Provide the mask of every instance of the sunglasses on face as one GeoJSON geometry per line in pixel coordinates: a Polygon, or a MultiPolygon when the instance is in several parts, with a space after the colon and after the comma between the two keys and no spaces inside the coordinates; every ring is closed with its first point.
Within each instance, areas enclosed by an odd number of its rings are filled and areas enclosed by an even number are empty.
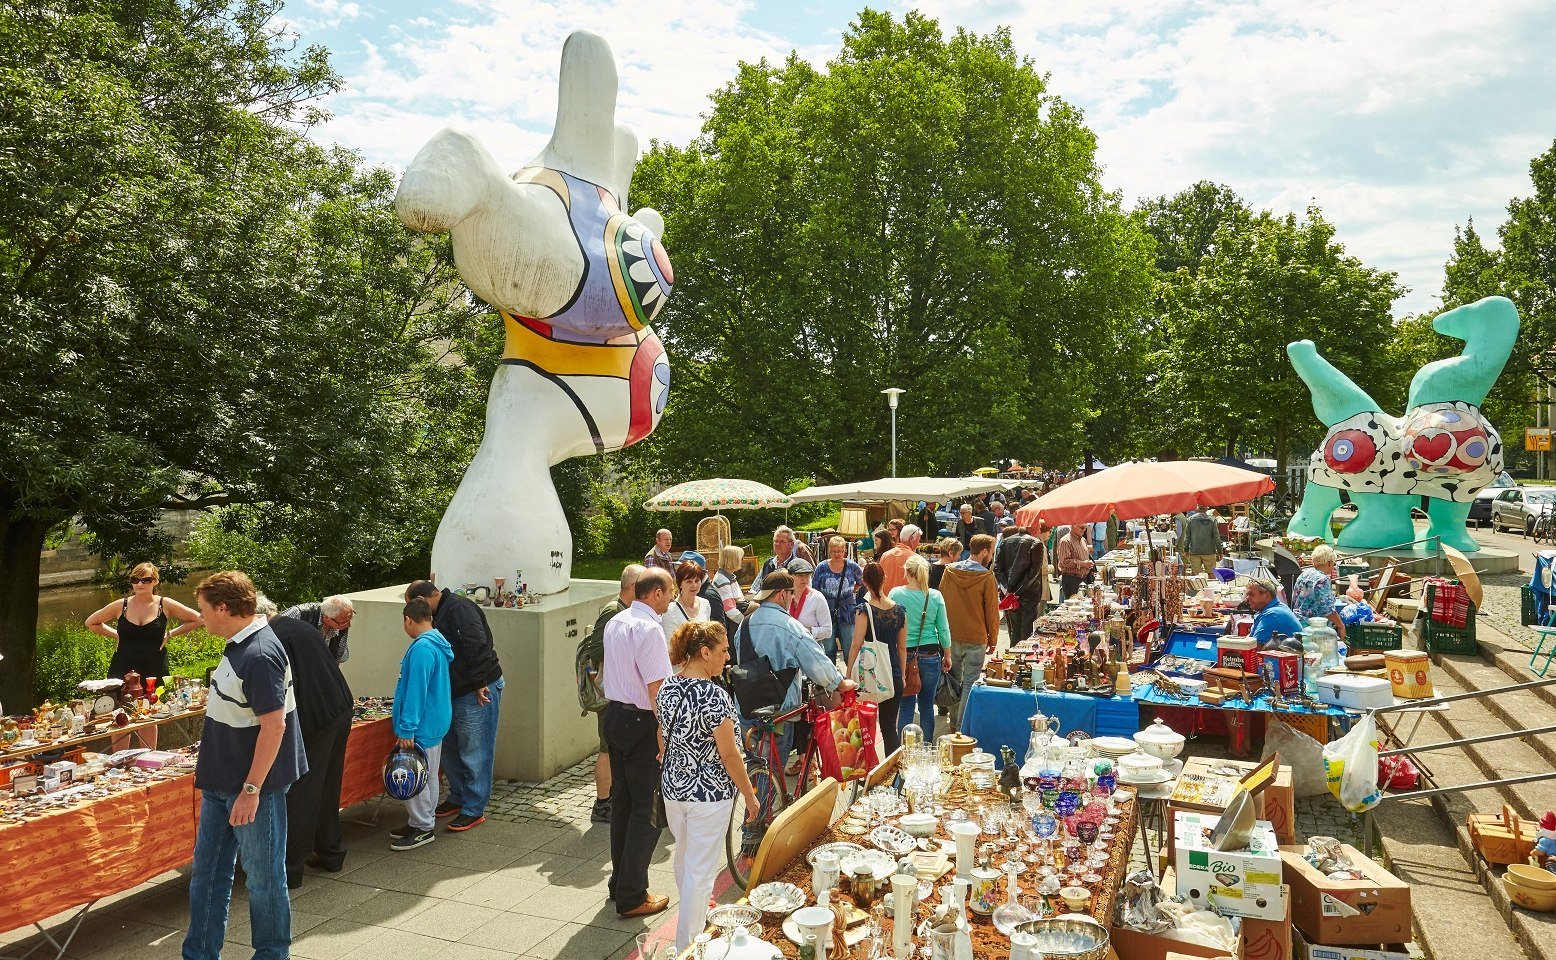
{"type": "Polygon", "coordinates": [[[135,585],[156,583],[156,579],[152,577],[130,577],[130,583],[135,585]]]}

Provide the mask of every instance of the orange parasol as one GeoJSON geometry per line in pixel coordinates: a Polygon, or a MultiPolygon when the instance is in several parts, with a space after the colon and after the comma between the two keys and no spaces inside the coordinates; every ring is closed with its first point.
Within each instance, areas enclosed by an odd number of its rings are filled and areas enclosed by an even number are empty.
{"type": "Polygon", "coordinates": [[[1050,526],[1106,520],[1111,512],[1123,520],[1191,510],[1201,505],[1217,506],[1248,501],[1273,491],[1274,479],[1264,474],[1211,462],[1194,461],[1136,462],[1117,465],[1058,487],[1016,511],[1017,524],[1033,529],[1040,518],[1050,526]]]}

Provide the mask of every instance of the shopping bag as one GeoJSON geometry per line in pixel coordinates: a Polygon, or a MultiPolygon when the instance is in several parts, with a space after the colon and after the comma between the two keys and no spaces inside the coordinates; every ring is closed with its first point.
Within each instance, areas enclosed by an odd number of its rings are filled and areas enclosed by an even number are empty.
{"type": "Polygon", "coordinates": [[[1406,755],[1379,758],[1379,779],[1382,786],[1394,791],[1406,791],[1418,789],[1420,781],[1420,773],[1418,768],[1406,755]]]}
{"type": "Polygon", "coordinates": [[[862,645],[854,666],[854,678],[858,686],[858,695],[864,700],[878,704],[896,695],[889,650],[884,642],[876,637],[874,617],[866,610],[866,617],[869,623],[870,637],[862,645]]]}
{"type": "Polygon", "coordinates": [[[839,706],[823,714],[813,722],[813,738],[820,756],[819,775],[843,782],[864,778],[878,762],[875,734],[878,711],[876,704],[860,699],[853,690],[843,693],[839,706]]]}
{"type": "Polygon", "coordinates": [[[1361,717],[1344,737],[1325,745],[1323,754],[1326,782],[1329,790],[1349,812],[1360,813],[1372,808],[1383,798],[1378,782],[1379,764],[1376,725],[1373,715],[1369,713],[1361,717]]]}

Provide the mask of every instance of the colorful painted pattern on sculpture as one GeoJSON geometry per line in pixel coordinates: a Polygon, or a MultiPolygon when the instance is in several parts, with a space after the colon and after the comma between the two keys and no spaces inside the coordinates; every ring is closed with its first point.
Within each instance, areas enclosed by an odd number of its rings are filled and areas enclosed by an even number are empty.
{"type": "Polygon", "coordinates": [[[1503,470],[1502,439],[1476,406],[1463,402],[1424,404],[1400,418],[1377,411],[1360,413],[1332,426],[1324,442],[1313,456],[1310,481],[1354,493],[1385,493],[1466,502],[1503,470]]]}
{"type": "Polygon", "coordinates": [[[668,400],[670,369],[664,346],[648,325],[660,313],[673,288],[673,269],[658,237],[641,223],[621,211],[618,199],[604,188],[551,168],[531,167],[514,174],[515,182],[541,185],[554,192],[564,207],[585,262],[584,274],[568,303],[547,317],[522,317],[500,310],[505,321],[504,362],[525,365],[563,386],[588,423],[598,450],[608,448],[586,403],[564,381],[573,377],[615,377],[627,382],[631,400],[630,423],[624,444],[630,445],[650,435],[662,416],[668,400]]]}

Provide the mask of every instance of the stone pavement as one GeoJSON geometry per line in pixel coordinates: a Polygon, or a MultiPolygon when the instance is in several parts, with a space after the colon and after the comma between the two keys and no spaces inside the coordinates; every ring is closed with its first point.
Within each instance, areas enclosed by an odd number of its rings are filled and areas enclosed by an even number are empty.
{"type": "MultiPolygon", "coordinates": [[[[293,955],[311,960],[371,960],[436,957],[440,960],[508,960],[520,957],[554,960],[612,960],[633,953],[635,935],[661,927],[673,911],[645,921],[619,918],[606,900],[609,863],[608,826],[588,822],[593,793],[592,759],[543,784],[498,783],[486,823],[460,836],[439,831],[434,843],[402,854],[388,851],[388,833],[405,819],[398,803],[362,804],[345,812],[343,826],[349,852],[343,873],[325,874],[309,870],[303,887],[293,892],[293,955]]],[[[121,896],[98,902],[66,956],[96,960],[171,960],[178,957],[188,917],[188,869],[167,873],[121,896]]],[[[249,955],[249,925],[242,881],[235,887],[226,956],[249,955]]],[[[677,902],[669,859],[673,840],[667,831],[650,871],[650,887],[677,902]]],[[[17,955],[33,945],[18,931],[0,936],[0,954],[17,955]]],[[[63,916],[44,923],[51,930],[67,919],[63,916]]]]}

